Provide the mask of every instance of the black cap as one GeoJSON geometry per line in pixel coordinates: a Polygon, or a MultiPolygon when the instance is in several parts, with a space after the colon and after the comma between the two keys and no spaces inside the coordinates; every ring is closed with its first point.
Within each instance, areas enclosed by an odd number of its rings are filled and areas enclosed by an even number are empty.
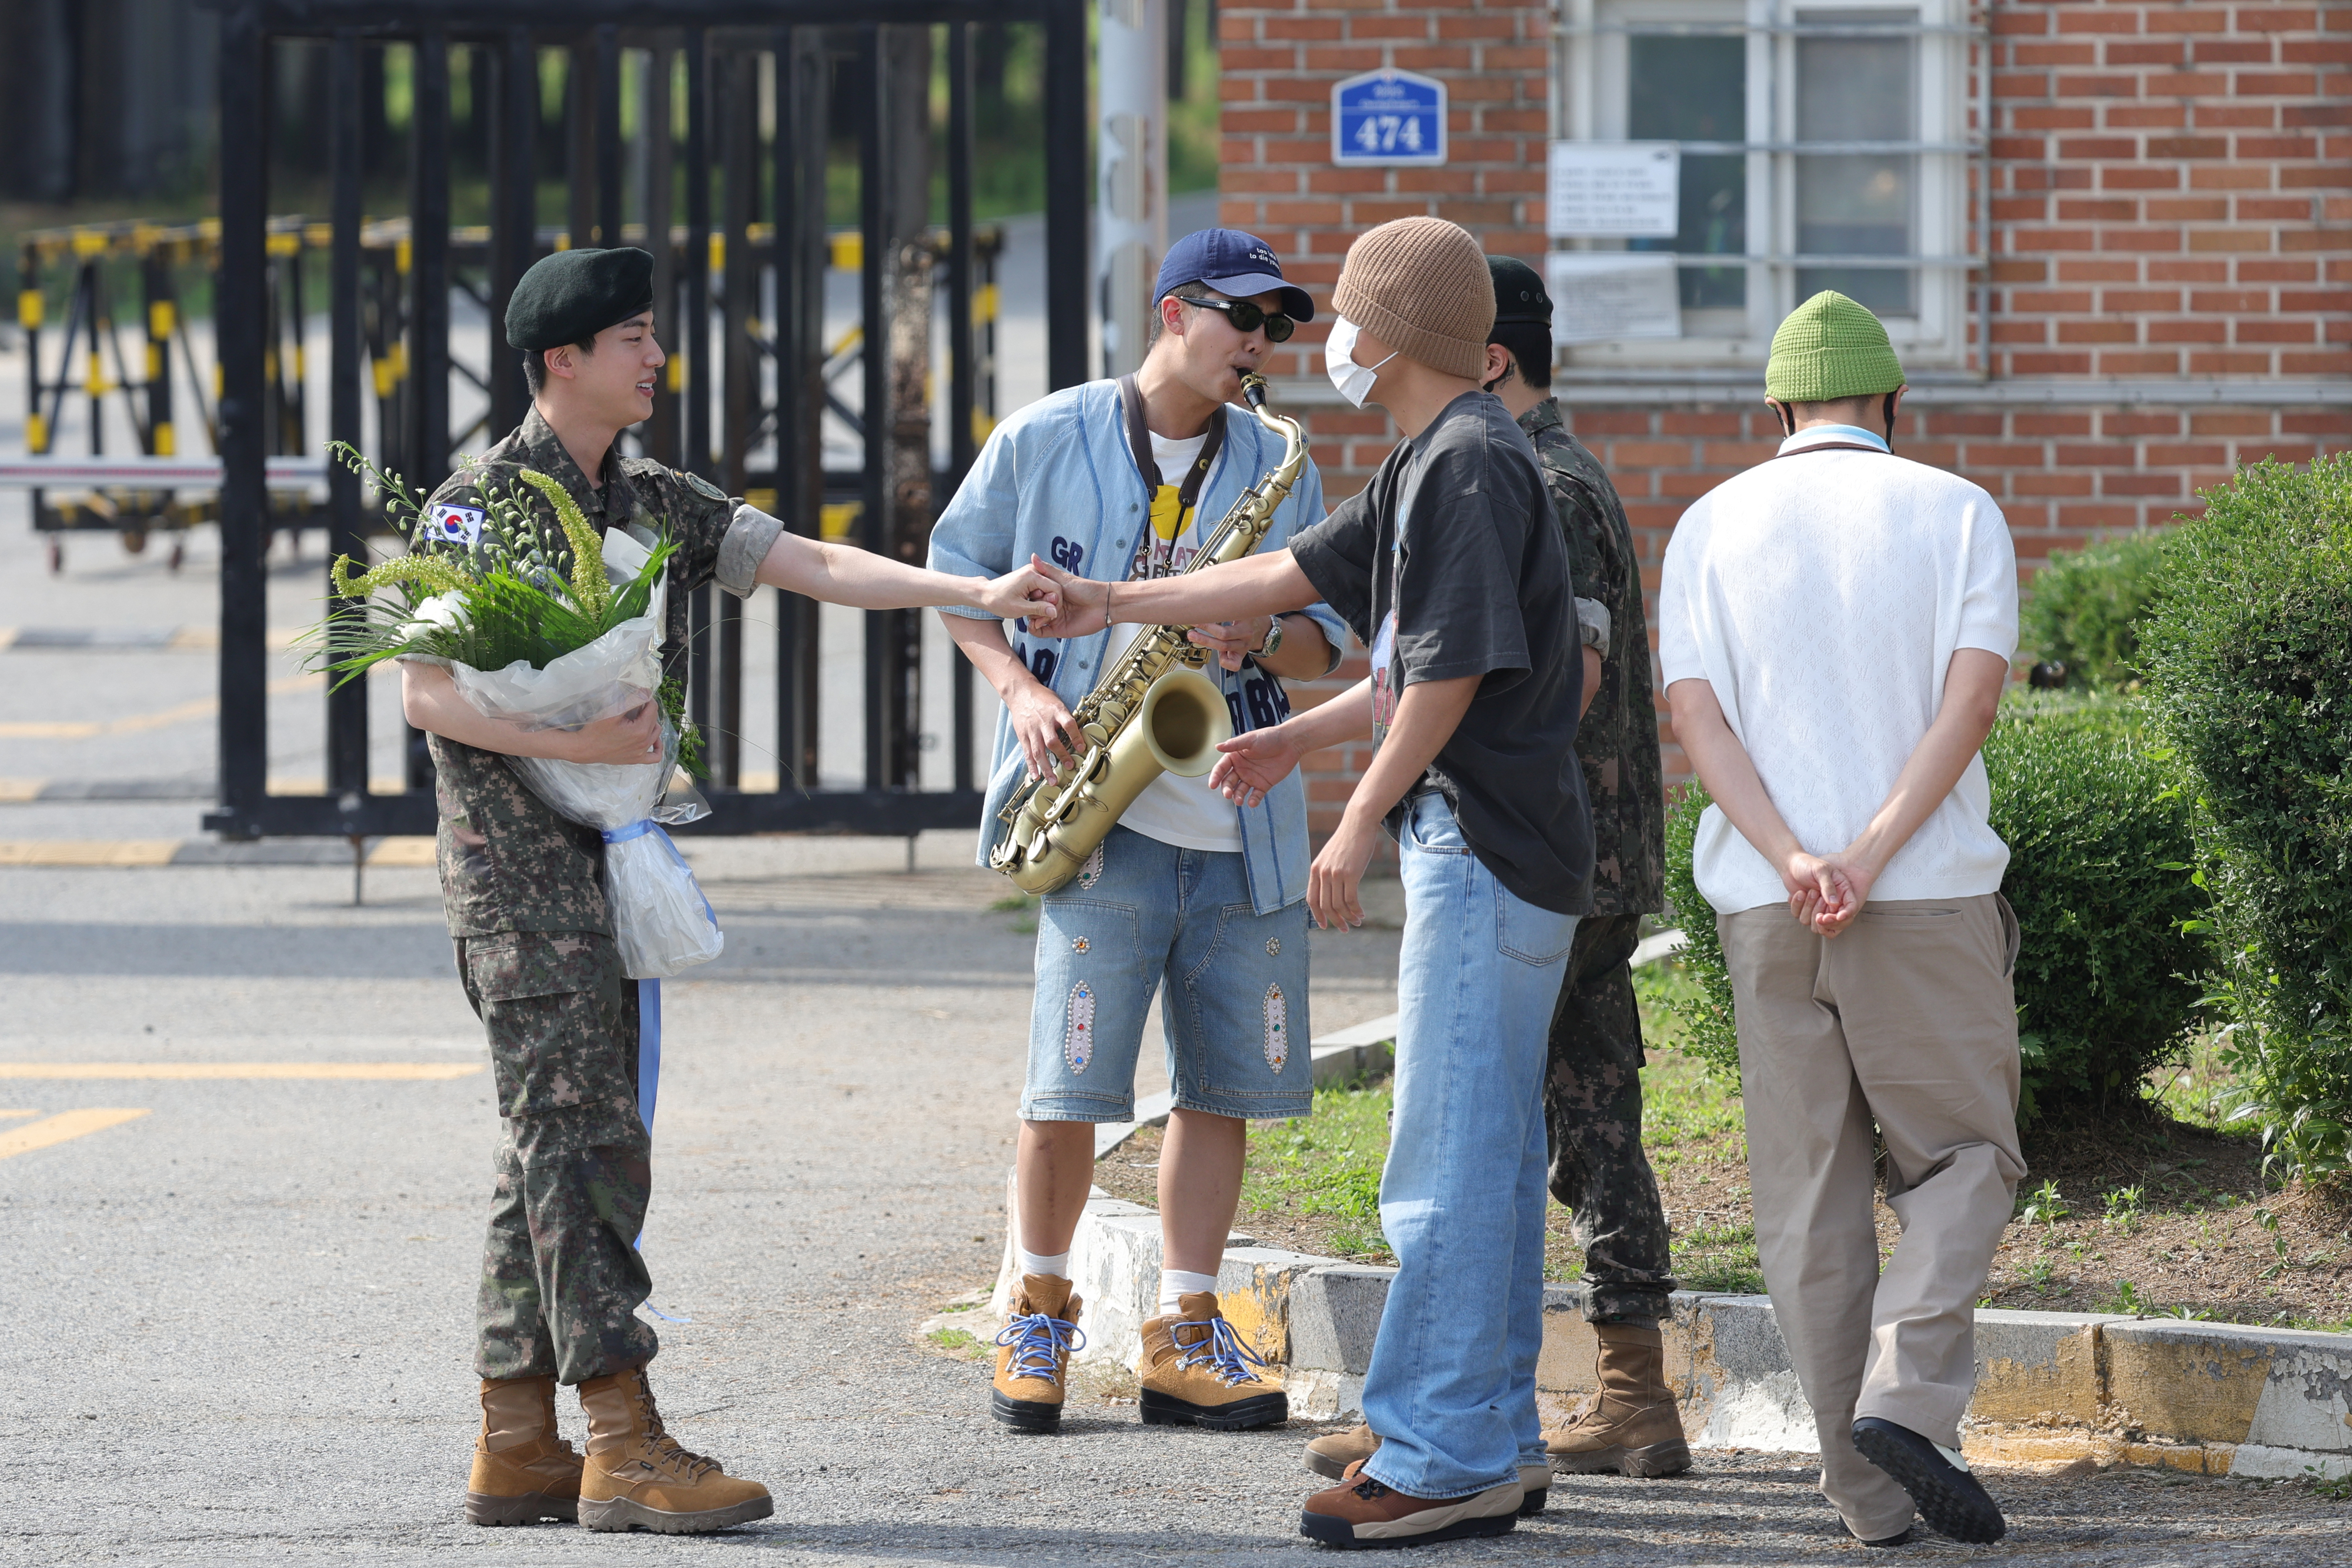
{"type": "Polygon", "coordinates": [[[606,249],[572,249],[556,252],[532,265],[518,282],[505,312],[505,339],[512,348],[528,352],[593,340],[597,333],[653,308],[652,256],[643,249],[625,247],[606,249]]]}
{"type": "Polygon", "coordinates": [[[1517,257],[1490,256],[1486,258],[1495,290],[1496,305],[1496,326],[1518,323],[1550,327],[1552,308],[1543,279],[1535,268],[1517,257]]]}

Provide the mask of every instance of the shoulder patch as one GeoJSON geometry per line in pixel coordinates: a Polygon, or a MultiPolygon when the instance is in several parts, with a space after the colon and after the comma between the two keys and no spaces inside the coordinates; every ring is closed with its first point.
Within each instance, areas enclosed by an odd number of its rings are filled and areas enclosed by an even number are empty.
{"type": "Polygon", "coordinates": [[[703,476],[688,471],[678,470],[677,475],[689,489],[709,500],[724,502],[730,499],[724,492],[703,476]]]}

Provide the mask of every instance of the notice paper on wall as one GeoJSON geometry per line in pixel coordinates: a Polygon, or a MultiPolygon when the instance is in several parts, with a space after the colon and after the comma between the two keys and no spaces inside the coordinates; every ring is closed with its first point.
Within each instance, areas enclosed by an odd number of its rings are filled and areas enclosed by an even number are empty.
{"type": "Polygon", "coordinates": [[[1550,252],[1547,256],[1547,285],[1553,302],[1553,338],[1561,344],[1633,339],[1670,339],[1681,337],[1680,304],[1675,259],[1671,254],[1648,252],[1550,252]]]}
{"type": "Polygon", "coordinates": [[[1547,232],[1552,237],[1673,237],[1679,229],[1679,148],[1677,143],[1655,141],[1622,142],[1553,141],[1548,154],[1547,232]]]}

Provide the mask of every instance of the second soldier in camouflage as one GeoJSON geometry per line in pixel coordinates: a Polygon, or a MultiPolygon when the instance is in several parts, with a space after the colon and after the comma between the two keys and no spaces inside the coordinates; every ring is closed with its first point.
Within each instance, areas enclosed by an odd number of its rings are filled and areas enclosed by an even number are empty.
{"type": "Polygon", "coordinates": [[[1599,680],[1576,737],[1592,816],[1596,861],[1591,911],[1576,928],[1550,1036],[1545,1096],[1551,1193],[1571,1211],[1574,1238],[1585,1251],[1584,1313],[1599,1339],[1597,1390],[1576,1422],[1546,1437],[1555,1469],[1662,1475],[1688,1467],[1688,1448],[1665,1378],[1660,1322],[1671,1314],[1670,1236],[1654,1177],[1641,1144],[1643,1042],[1630,967],[1643,916],[1663,908],[1663,782],[1639,561],[1620,497],[1598,460],[1570,434],[1551,396],[1551,303],[1540,276],[1517,258],[1488,257],[1498,304],[1488,350],[1487,384],[1513,412],[1534,446],[1570,549],[1573,587],[1588,628],[1597,603],[1608,622],[1598,639],[1599,680]]]}

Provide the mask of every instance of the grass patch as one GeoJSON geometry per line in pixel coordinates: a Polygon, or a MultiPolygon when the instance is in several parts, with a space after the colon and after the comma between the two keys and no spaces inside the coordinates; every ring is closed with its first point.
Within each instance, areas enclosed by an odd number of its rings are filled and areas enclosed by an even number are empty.
{"type": "Polygon", "coordinates": [[[924,1336],[927,1342],[944,1352],[968,1358],[979,1358],[990,1348],[985,1342],[965,1330],[953,1328],[934,1329],[924,1336]]]}
{"type": "MultiPolygon", "coordinates": [[[[2231,1084],[2211,1040],[2198,1040],[2182,1062],[2158,1071],[2152,1107],[2096,1123],[2034,1127],[2023,1140],[2030,1169],[1980,1302],[1987,1307],[2096,1310],[2352,1333],[2352,1194],[2300,1187],[2283,1193],[2263,1185],[2258,1143],[2224,1124],[2231,1084]]],[[[1735,1089],[1675,1048],[1681,1032],[1668,1008],[1692,982],[1668,963],[1636,972],[1646,1040],[1643,1140],[1668,1217],[1676,1283],[1685,1289],[1735,1294],[1762,1291],[1748,1183],[1742,1106],[1735,1089]]],[[[1294,1122],[1255,1124],[1236,1228],[1265,1245],[1375,1265],[1394,1262],[1379,1228],[1378,1184],[1387,1145],[1390,1085],[1382,1082],[1318,1092],[1313,1114],[1294,1122]]],[[[1098,1184],[1113,1196],[1155,1207],[1160,1134],[1148,1128],[1097,1166],[1098,1184]]],[[[1567,1210],[1555,1202],[1548,1212],[1546,1278],[1569,1282],[1582,1277],[1582,1255],[1567,1210]]],[[[1899,1235],[1891,1210],[1877,1208],[1882,1258],[1899,1235]]]]}
{"type": "Polygon", "coordinates": [[[1017,916],[1009,929],[1020,934],[1034,934],[1037,929],[1040,901],[1036,895],[1021,893],[1014,893],[995,900],[988,905],[989,912],[994,914],[1011,914],[1017,916]]]}

